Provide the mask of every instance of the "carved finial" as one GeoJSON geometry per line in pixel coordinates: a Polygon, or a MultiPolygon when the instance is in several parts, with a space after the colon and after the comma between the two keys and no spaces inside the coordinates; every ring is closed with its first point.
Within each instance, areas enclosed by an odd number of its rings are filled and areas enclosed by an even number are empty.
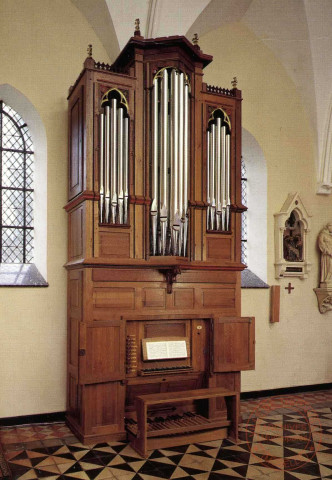
{"type": "Polygon", "coordinates": [[[92,55],[92,44],[89,44],[87,49],[88,57],[90,57],[91,59],[92,55]]]}
{"type": "Polygon", "coordinates": [[[135,21],[135,28],[134,35],[137,36],[141,36],[140,29],[140,21],[138,17],[135,21]]]}
{"type": "Polygon", "coordinates": [[[235,88],[236,90],[237,86],[238,81],[236,76],[234,76],[232,81],[231,83],[234,90],[235,88]]]}
{"type": "Polygon", "coordinates": [[[198,42],[199,40],[198,35],[196,32],[193,37],[192,42],[195,46],[198,46],[198,42]]]}

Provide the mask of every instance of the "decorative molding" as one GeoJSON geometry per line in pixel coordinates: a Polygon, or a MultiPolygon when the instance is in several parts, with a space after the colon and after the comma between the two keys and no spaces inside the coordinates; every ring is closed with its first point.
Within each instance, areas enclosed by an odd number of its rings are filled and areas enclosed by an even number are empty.
{"type": "Polygon", "coordinates": [[[172,294],[172,289],[173,283],[177,281],[176,280],[177,275],[181,274],[181,267],[179,266],[171,266],[165,269],[160,269],[160,270],[165,276],[165,277],[167,284],[167,288],[166,290],[168,294],[172,294]]]}
{"type": "Polygon", "coordinates": [[[317,187],[317,194],[323,194],[328,195],[332,193],[332,100],[331,100],[329,109],[328,114],[326,128],[324,135],[324,140],[322,157],[320,161],[319,177],[317,187]]]}
{"type": "Polygon", "coordinates": [[[275,278],[294,277],[307,278],[308,274],[311,269],[311,264],[308,259],[308,234],[310,230],[310,216],[298,193],[290,193],[288,196],[279,213],[274,214],[275,220],[275,278]],[[285,240],[284,236],[287,229],[286,223],[289,219],[292,213],[300,226],[301,234],[301,248],[302,250],[300,258],[292,260],[285,258],[287,256],[284,247],[285,240]]]}

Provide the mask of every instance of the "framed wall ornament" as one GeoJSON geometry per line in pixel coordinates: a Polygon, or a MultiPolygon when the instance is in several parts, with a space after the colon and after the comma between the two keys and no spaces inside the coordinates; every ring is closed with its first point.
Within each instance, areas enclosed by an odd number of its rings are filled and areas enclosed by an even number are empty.
{"type": "Polygon", "coordinates": [[[311,264],[308,259],[308,234],[310,230],[310,216],[298,193],[290,193],[287,198],[280,211],[274,215],[275,219],[275,278],[293,277],[306,278],[311,268],[311,264]]]}

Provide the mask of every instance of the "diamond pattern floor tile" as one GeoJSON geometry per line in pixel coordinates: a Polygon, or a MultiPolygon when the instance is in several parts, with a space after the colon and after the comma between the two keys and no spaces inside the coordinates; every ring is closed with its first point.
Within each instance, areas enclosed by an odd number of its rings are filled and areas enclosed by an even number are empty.
{"type": "Polygon", "coordinates": [[[26,480],[41,479],[56,480],[60,479],[121,480],[152,480],[163,479],[190,480],[234,480],[238,479],[255,480],[305,480],[332,479],[332,391],[321,392],[256,399],[242,402],[242,412],[244,420],[239,429],[239,441],[237,445],[227,440],[207,442],[151,451],[148,459],[142,459],[126,442],[104,442],[89,446],[81,444],[73,435],[66,425],[59,423],[47,425],[35,425],[20,427],[0,427],[0,440],[14,479],[26,480]]]}

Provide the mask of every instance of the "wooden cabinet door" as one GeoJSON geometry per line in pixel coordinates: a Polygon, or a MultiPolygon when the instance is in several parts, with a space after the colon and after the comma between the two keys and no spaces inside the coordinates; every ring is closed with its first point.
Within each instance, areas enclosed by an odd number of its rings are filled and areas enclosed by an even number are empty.
{"type": "Polygon", "coordinates": [[[79,384],[87,384],[121,380],[125,378],[125,325],[123,321],[119,320],[98,322],[98,325],[80,323],[80,330],[79,359],[79,384]]]}
{"type": "Polygon", "coordinates": [[[84,385],[84,402],[83,411],[85,430],[87,435],[107,435],[120,433],[124,433],[125,401],[125,386],[119,381],[112,382],[84,385]]]}
{"type": "Polygon", "coordinates": [[[228,372],[255,369],[255,355],[254,351],[255,337],[255,319],[252,317],[216,317],[213,321],[213,363],[212,367],[214,372],[228,372]]]}

